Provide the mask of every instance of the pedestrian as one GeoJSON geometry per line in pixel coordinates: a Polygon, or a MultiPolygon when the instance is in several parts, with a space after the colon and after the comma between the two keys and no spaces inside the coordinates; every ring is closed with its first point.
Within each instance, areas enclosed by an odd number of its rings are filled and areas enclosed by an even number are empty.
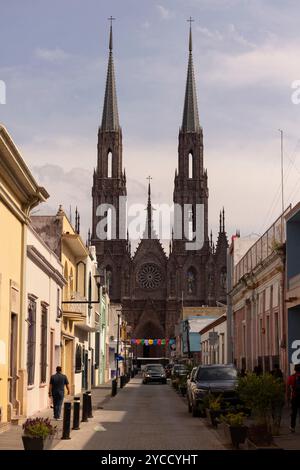
{"type": "Polygon", "coordinates": [[[287,384],[287,398],[291,405],[291,420],[290,431],[294,433],[295,432],[296,420],[298,412],[300,409],[300,364],[296,364],[294,368],[294,375],[289,376],[287,384]]]}
{"type": "Polygon", "coordinates": [[[65,385],[69,396],[70,393],[69,382],[66,375],[62,374],[62,369],[59,365],[56,369],[56,374],[52,375],[50,379],[49,390],[49,397],[53,396],[52,397],[54,414],[54,419],[60,420],[63,418],[60,418],[62,405],[64,398],[64,389],[65,385]]]}
{"type": "Polygon", "coordinates": [[[279,366],[279,364],[275,364],[274,367],[275,368],[271,371],[271,375],[272,374],[274,378],[278,378],[283,380],[283,374],[279,366]]]}

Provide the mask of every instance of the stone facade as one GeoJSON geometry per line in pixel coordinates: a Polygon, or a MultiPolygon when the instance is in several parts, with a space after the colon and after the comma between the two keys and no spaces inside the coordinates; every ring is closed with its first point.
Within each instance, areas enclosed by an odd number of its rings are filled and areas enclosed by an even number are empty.
{"type": "MultiPolygon", "coordinates": [[[[184,222],[178,219],[176,213],[174,223],[175,235],[170,242],[170,251],[168,256],[153,230],[150,185],[149,186],[146,227],[145,234],[133,256],[130,251],[130,242],[120,221],[121,209],[118,196],[126,196],[126,178],[122,163],[122,134],[118,119],[112,53],[112,30],[111,30],[108,68],[102,122],[98,135],[98,160],[93,182],[93,219],[91,243],[97,250],[98,265],[106,270],[111,302],[121,303],[125,317],[131,327],[132,338],[169,338],[175,336],[175,325],[180,317],[182,305],[189,306],[214,305],[218,302],[226,303],[226,252],[228,244],[225,231],[224,212],[220,214],[220,229],[216,249],[208,233],[208,177],[203,165],[203,131],[199,123],[196,93],[192,57],[192,45],[190,32],[190,48],[183,120],[179,135],[178,160],[178,170],[175,174],[173,202],[183,210],[184,205],[191,205],[192,228],[194,233],[197,224],[196,215],[196,206],[202,203],[204,210],[203,231],[204,243],[201,249],[191,251],[186,249],[187,236],[185,232],[184,222]],[[113,235],[101,240],[98,231],[99,224],[106,218],[110,207],[115,213],[116,222],[111,225],[110,230],[113,235]],[[99,213],[99,205],[104,203],[108,205],[104,213],[99,213]]],[[[135,353],[139,356],[164,356],[167,352],[163,346],[146,346],[138,345],[135,353]]]]}

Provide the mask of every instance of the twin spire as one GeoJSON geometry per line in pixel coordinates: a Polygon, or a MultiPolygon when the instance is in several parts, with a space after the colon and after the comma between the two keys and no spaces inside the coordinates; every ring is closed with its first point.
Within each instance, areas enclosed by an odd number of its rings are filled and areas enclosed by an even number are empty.
{"type": "Polygon", "coordinates": [[[114,18],[110,18],[111,23],[110,27],[109,46],[109,56],[107,74],[105,94],[101,128],[102,131],[118,131],[120,128],[117,101],[114,66],[113,57],[113,44],[112,21],[114,18]]]}
{"type": "MultiPolygon", "coordinates": [[[[118,131],[120,128],[117,101],[113,55],[113,41],[112,22],[114,18],[110,17],[111,24],[110,24],[109,47],[109,55],[104,103],[101,128],[102,131],[118,131]]],[[[181,130],[184,132],[199,132],[200,128],[195,80],[194,71],[192,51],[192,30],[191,26],[192,20],[190,17],[189,44],[189,55],[187,75],[182,125],[181,130]]]]}
{"type": "Polygon", "coordinates": [[[183,117],[181,130],[184,132],[200,132],[200,127],[198,111],[197,98],[195,81],[193,61],[192,50],[192,31],[191,24],[192,20],[190,17],[189,23],[190,21],[189,42],[189,55],[187,77],[185,95],[183,117]]]}

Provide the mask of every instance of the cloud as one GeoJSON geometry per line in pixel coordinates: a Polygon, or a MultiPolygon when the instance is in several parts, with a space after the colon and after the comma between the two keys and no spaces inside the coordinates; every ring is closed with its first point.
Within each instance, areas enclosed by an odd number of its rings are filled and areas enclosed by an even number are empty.
{"type": "Polygon", "coordinates": [[[52,49],[38,48],[35,51],[35,56],[39,59],[52,63],[61,62],[69,58],[71,56],[70,55],[66,53],[66,52],[59,48],[52,49]]]}
{"type": "Polygon", "coordinates": [[[173,13],[169,10],[163,6],[161,5],[157,5],[156,7],[160,15],[161,19],[166,20],[170,19],[173,15],[173,13]]]}

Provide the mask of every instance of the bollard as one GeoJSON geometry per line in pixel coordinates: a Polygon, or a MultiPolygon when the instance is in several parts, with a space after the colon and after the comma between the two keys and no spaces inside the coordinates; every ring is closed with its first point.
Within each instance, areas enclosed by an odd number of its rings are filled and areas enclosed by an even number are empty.
{"type": "Polygon", "coordinates": [[[83,393],[83,399],[82,416],[82,422],[88,422],[88,397],[86,393],[83,393]]]}
{"type": "Polygon", "coordinates": [[[113,379],[112,382],[112,389],[111,396],[114,397],[117,393],[117,379],[113,379]]]}
{"type": "Polygon", "coordinates": [[[75,430],[79,430],[80,428],[80,397],[74,397],[73,410],[73,425],[72,429],[75,430]]]}
{"type": "Polygon", "coordinates": [[[86,393],[87,397],[88,409],[88,418],[93,418],[92,409],[92,400],[91,391],[87,391],[86,393]]]}
{"type": "Polygon", "coordinates": [[[63,424],[63,428],[62,439],[65,440],[70,439],[70,434],[71,414],[71,402],[66,402],[65,404],[64,402],[64,407],[63,424]]]}
{"type": "Polygon", "coordinates": [[[134,369],[131,369],[131,378],[134,378],[135,374],[134,373],[134,369]]]}

